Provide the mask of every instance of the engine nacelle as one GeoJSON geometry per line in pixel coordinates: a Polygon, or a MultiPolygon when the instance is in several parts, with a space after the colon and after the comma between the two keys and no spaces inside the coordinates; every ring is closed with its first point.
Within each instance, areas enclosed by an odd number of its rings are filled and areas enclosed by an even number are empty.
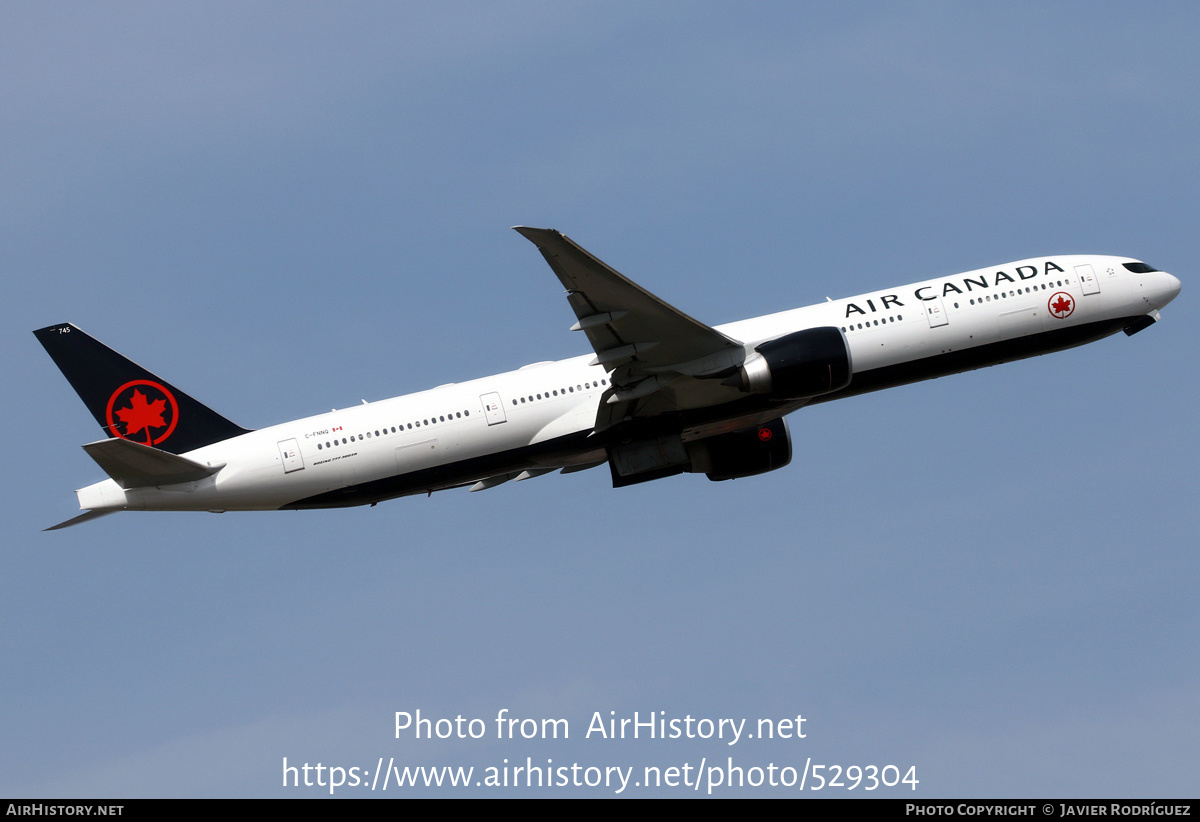
{"type": "Polygon", "coordinates": [[[777,399],[798,399],[817,396],[839,390],[849,385],[853,372],[851,356],[845,335],[839,328],[828,326],[802,330],[758,345],[754,354],[747,359],[730,383],[746,392],[765,394],[777,399]]]}
{"type": "Polygon", "coordinates": [[[792,452],[789,433],[784,419],[777,419],[760,426],[684,443],[678,434],[609,447],[609,462],[614,487],[621,487],[686,472],[705,473],[710,480],[719,481],[756,475],[783,467],[790,462],[792,452]]]}
{"type": "Polygon", "coordinates": [[[780,418],[759,426],[690,443],[692,459],[692,470],[705,472],[709,480],[720,481],[756,475],[781,468],[789,464],[792,456],[790,437],[785,420],[780,418]]]}

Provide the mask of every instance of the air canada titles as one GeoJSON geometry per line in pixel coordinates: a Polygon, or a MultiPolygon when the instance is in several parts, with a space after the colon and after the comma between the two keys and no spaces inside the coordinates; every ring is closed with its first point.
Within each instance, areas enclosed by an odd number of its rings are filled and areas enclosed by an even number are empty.
{"type": "MultiPolygon", "coordinates": [[[[1064,269],[1051,260],[1043,260],[1041,271],[1036,264],[1023,264],[1016,267],[1013,274],[1000,270],[990,273],[982,271],[965,274],[933,284],[928,283],[920,284],[912,294],[919,301],[929,301],[956,294],[960,295],[995,288],[1000,289],[1005,284],[1013,284],[1043,275],[1048,276],[1053,272],[1065,273],[1064,269]]],[[[874,295],[870,298],[855,298],[865,302],[866,308],[854,302],[847,302],[844,317],[848,319],[855,315],[864,315],[906,305],[896,294],[874,295]],[[877,298],[880,302],[879,307],[874,303],[877,298]]]]}

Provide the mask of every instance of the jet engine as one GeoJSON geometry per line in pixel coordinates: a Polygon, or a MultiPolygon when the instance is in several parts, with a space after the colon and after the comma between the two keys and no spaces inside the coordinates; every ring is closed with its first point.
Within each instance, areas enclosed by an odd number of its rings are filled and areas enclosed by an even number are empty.
{"type": "Polygon", "coordinates": [[[748,393],[765,394],[777,399],[799,399],[817,396],[842,389],[850,383],[853,371],[850,352],[844,333],[837,327],[827,326],[802,330],[759,344],[739,369],[726,383],[748,393]]]}
{"type": "Polygon", "coordinates": [[[756,475],[787,466],[792,454],[789,432],[785,421],[781,418],[759,426],[684,443],[679,434],[664,435],[653,439],[612,446],[608,450],[610,468],[614,487],[621,487],[686,472],[705,473],[710,480],[719,481],[756,475]]]}

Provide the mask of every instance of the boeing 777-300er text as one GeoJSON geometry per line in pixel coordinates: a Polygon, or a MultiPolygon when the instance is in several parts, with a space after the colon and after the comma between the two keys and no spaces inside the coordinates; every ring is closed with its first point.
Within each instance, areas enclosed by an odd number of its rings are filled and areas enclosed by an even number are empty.
{"type": "Polygon", "coordinates": [[[82,446],[110,478],[77,491],[82,513],[53,529],[122,510],[211,511],[330,508],[368,504],[403,496],[468,486],[475,491],[556,471],[567,473],[608,463],[616,488],[685,472],[702,472],[712,481],[746,477],[780,468],[790,462],[791,445],[784,417],[803,406],[1073,347],[1122,331],[1131,335],[1153,324],[1182,286],[1177,278],[1134,259],[1108,256],[1055,256],[1034,258],[712,327],[684,314],[623,276],[555,230],[517,227],[541,252],[560,281],[594,355],[529,365],[518,370],[247,431],[67,323],[34,332],[101,426],[107,438],[82,446]]]}

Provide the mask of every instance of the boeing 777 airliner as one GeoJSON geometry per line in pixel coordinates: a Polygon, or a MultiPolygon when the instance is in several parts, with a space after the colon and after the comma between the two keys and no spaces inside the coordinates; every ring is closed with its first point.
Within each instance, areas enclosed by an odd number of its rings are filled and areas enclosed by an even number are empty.
{"type": "Polygon", "coordinates": [[[504,373],[254,430],[240,427],[67,323],[34,332],[104,430],[106,438],[82,446],[110,478],[77,491],[82,513],[53,529],[123,510],[212,511],[328,508],[368,504],[403,496],[468,486],[474,491],[559,470],[565,473],[608,464],[616,488],[689,471],[722,481],[771,471],[789,463],[792,449],[784,416],[811,404],[1078,346],[1121,331],[1131,335],[1153,324],[1182,287],[1177,278],[1135,259],[1107,256],[1054,256],[1033,258],[713,327],[687,316],[617,272],[555,230],[517,227],[541,252],[560,281],[595,355],[535,364],[504,373]]]}

